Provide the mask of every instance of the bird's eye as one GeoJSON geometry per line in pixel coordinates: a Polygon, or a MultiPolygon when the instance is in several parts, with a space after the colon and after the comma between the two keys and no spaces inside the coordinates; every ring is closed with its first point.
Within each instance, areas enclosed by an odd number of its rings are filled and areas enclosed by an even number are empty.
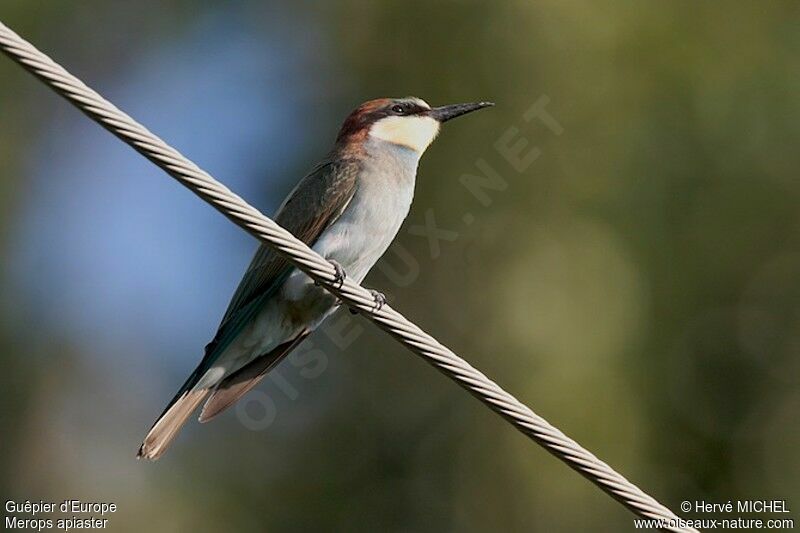
{"type": "Polygon", "coordinates": [[[401,114],[405,114],[406,110],[404,106],[400,105],[393,105],[391,109],[394,113],[401,114]]]}

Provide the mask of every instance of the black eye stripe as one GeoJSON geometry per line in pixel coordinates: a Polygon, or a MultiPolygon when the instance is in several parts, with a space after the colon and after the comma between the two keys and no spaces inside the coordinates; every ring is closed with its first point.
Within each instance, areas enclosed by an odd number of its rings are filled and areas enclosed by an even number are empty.
{"type": "Polygon", "coordinates": [[[393,116],[413,116],[427,112],[429,109],[414,102],[396,102],[388,105],[377,110],[370,115],[372,121],[376,121],[382,118],[393,116]]]}
{"type": "Polygon", "coordinates": [[[418,104],[414,103],[405,102],[403,103],[397,103],[393,104],[388,108],[387,113],[390,114],[395,114],[405,116],[419,114],[427,111],[427,109],[418,104]]]}

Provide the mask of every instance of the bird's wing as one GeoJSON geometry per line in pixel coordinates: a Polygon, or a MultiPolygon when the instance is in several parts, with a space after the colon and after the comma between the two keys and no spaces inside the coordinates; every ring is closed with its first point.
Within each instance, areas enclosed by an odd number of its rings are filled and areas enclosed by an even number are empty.
{"type": "MultiPolygon", "coordinates": [[[[204,358],[176,394],[149,432],[139,451],[139,456],[155,459],[160,456],[194,410],[208,394],[209,390],[191,391],[194,386],[246,324],[251,320],[265,302],[281,285],[291,270],[291,264],[275,254],[267,246],[261,245],[233,296],[215,337],[206,347],[204,358]]],[[[319,165],[300,181],[281,206],[275,221],[309,246],[313,245],[325,229],[337,220],[355,194],[358,162],[345,160],[328,160],[319,165]]],[[[262,368],[260,363],[248,366],[247,372],[236,374],[237,378],[226,381],[230,391],[218,399],[217,408],[222,408],[248,390],[269,368],[269,364],[262,368]]],[[[308,332],[304,332],[295,339],[276,348],[273,365],[306,336],[308,332]]]]}
{"type": "MultiPolygon", "coordinates": [[[[355,193],[356,185],[357,163],[344,161],[322,163],[298,183],[279,209],[275,221],[309,246],[313,246],[323,230],[335,222],[344,210],[355,193]]],[[[275,254],[270,247],[262,244],[257,251],[229,304],[221,323],[221,328],[256,299],[267,291],[280,278],[291,270],[288,262],[275,254]]]]}
{"type": "MultiPolygon", "coordinates": [[[[308,245],[313,246],[321,233],[340,216],[356,192],[356,178],[359,168],[357,162],[345,160],[328,160],[321,163],[302,179],[280,207],[275,221],[308,245]]],[[[258,250],[233,296],[214,339],[206,346],[204,357],[167,406],[161,417],[195,385],[242,329],[255,315],[264,303],[281,285],[291,270],[290,263],[276,255],[263,244],[258,250]]]]}
{"type": "MultiPolygon", "coordinates": [[[[313,246],[323,231],[337,220],[349,203],[355,193],[358,163],[347,160],[324,161],[302,179],[280,207],[275,219],[278,224],[309,246],[313,246]]],[[[224,348],[258,310],[263,302],[280,286],[293,268],[290,263],[273,252],[271,248],[262,244],[258,249],[230,302],[214,339],[207,348],[207,355],[224,348]]]]}

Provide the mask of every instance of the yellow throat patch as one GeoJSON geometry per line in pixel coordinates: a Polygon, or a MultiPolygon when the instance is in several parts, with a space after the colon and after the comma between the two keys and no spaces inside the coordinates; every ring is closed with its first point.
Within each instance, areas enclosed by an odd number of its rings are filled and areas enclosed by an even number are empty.
{"type": "Polygon", "coordinates": [[[439,122],[430,117],[420,116],[390,116],[380,120],[371,127],[369,134],[374,137],[395,144],[410,148],[422,154],[438,134],[440,126],[439,122]]]}

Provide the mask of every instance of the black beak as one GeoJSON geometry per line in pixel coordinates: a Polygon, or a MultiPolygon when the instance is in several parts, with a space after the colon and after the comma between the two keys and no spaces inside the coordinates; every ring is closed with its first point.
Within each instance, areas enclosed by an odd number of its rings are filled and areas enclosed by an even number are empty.
{"type": "Polygon", "coordinates": [[[460,116],[486,107],[494,106],[494,103],[490,102],[480,102],[476,103],[469,103],[449,105],[432,108],[428,113],[428,115],[441,123],[460,116]]]}

